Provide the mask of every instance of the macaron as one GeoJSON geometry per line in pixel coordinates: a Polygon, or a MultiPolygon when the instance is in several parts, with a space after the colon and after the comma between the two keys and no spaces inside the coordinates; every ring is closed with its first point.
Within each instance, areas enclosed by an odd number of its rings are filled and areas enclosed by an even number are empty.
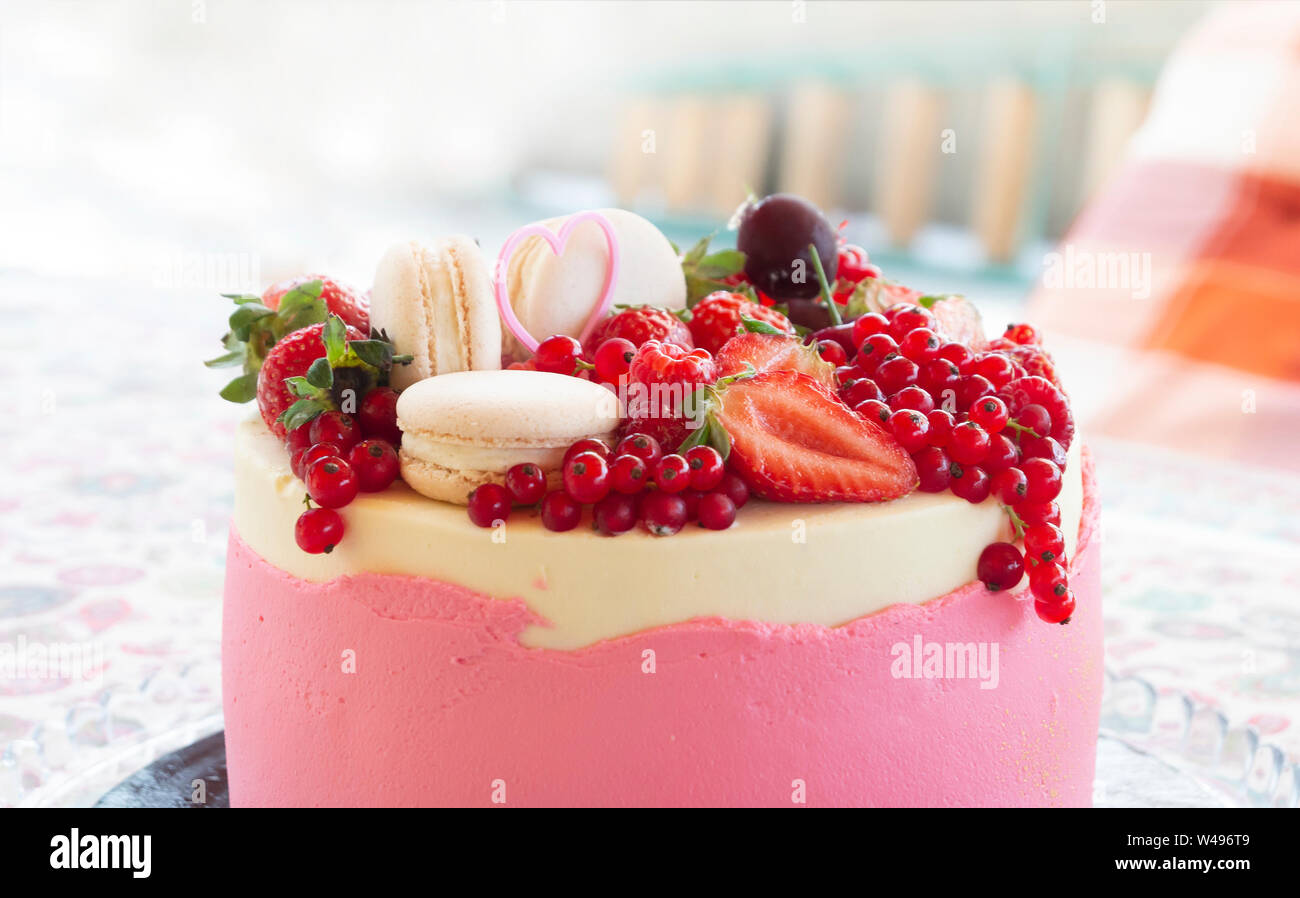
{"type": "Polygon", "coordinates": [[[489,263],[476,242],[470,237],[453,236],[435,240],[431,246],[414,241],[393,245],[378,264],[371,295],[370,320],[373,327],[385,331],[398,352],[413,355],[411,364],[393,368],[392,383],[399,390],[427,377],[459,371],[499,369],[501,360],[501,325],[493,292],[489,263]]]}
{"type": "MultiPolygon", "coordinates": [[[[579,337],[599,300],[610,256],[605,237],[598,223],[587,221],[575,227],[562,253],[557,255],[543,239],[535,237],[523,241],[511,257],[507,271],[507,295],[520,322],[538,342],[558,333],[579,337]]],[[[647,219],[622,209],[600,209],[617,234],[620,257],[620,273],[613,291],[611,305],[653,305],[673,309],[686,307],[686,284],[678,257],[668,239],[647,219]]],[[[512,335],[505,333],[504,351],[513,356],[525,356],[512,335]]],[[[566,218],[555,218],[538,223],[557,233],[566,218]]]]}
{"type": "Polygon", "coordinates": [[[621,419],[615,393],[590,381],[558,374],[521,370],[455,372],[423,380],[402,391],[396,405],[397,421],[403,433],[399,455],[403,480],[418,492],[433,499],[466,505],[470,491],[487,482],[503,483],[507,470],[518,463],[534,463],[547,473],[550,487],[559,487],[564,453],[577,440],[595,436],[613,445],[621,419]]]}

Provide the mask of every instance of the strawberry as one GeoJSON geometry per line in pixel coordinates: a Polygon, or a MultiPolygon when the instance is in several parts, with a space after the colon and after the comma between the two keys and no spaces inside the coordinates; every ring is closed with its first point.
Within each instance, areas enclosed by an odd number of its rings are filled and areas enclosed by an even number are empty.
{"type": "Polygon", "coordinates": [[[282,298],[292,290],[319,281],[321,285],[319,296],[329,312],[340,317],[345,324],[365,334],[369,334],[369,300],[367,295],[336,280],[323,275],[305,275],[273,284],[262,294],[262,305],[274,311],[279,309],[282,298]]]}
{"type": "Polygon", "coordinates": [[[755,319],[770,325],[779,332],[794,334],[795,328],[786,316],[773,308],[768,308],[753,301],[743,294],[725,291],[717,291],[707,296],[694,306],[689,324],[695,345],[716,354],[726,342],[742,330],[742,318],[755,319]]]}
{"type": "Polygon", "coordinates": [[[676,313],[657,306],[637,306],[624,309],[602,321],[593,332],[586,347],[591,354],[608,339],[617,338],[627,339],[638,347],[651,340],[676,344],[690,350],[695,346],[690,331],[676,313]]]}
{"type": "Polygon", "coordinates": [[[325,322],[292,332],[271,349],[257,374],[256,397],[261,415],[272,432],[282,439],[323,412],[340,408],[346,413],[355,413],[358,400],[376,387],[386,385],[392,365],[409,363],[411,357],[394,355],[392,345],[383,339],[365,339],[361,332],[345,325],[339,317],[331,315],[325,322]]]}
{"type": "Polygon", "coordinates": [[[221,340],[227,353],[204,363],[209,367],[241,366],[244,372],[225,386],[220,395],[230,401],[238,403],[250,401],[256,393],[258,372],[271,349],[288,334],[325,321],[332,312],[362,333],[368,333],[368,299],[328,278],[307,279],[299,278],[272,286],[261,297],[254,295],[224,294],[237,305],[229,317],[229,329],[221,340]]]}
{"type": "Polygon", "coordinates": [[[871,502],[898,498],[915,489],[919,481],[915,465],[896,440],[882,428],[854,414],[829,389],[808,376],[792,371],[771,371],[733,382],[720,390],[709,418],[724,428],[729,439],[731,465],[757,495],[773,501],[796,502],[850,501],[871,502]]]}
{"type": "Polygon", "coordinates": [[[756,373],[781,370],[799,372],[830,388],[835,388],[835,367],[820,356],[815,345],[806,344],[795,336],[748,332],[736,336],[727,341],[717,355],[717,367],[720,377],[744,373],[750,365],[756,373]]]}

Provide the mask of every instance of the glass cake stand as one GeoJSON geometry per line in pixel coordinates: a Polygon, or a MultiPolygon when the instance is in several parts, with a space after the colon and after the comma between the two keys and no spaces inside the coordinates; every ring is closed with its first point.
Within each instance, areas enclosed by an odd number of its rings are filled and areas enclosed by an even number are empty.
{"type": "MultiPolygon", "coordinates": [[[[1222,713],[1179,692],[1161,692],[1143,679],[1106,674],[1093,800],[1096,807],[1300,807],[1300,773],[1278,748],[1263,741],[1252,726],[1234,726],[1222,713]]],[[[84,769],[33,791],[18,805],[30,807],[126,806],[227,807],[225,757],[221,715],[212,715],[140,741],[84,769]],[[203,803],[193,801],[196,779],[203,779],[203,803]]]]}

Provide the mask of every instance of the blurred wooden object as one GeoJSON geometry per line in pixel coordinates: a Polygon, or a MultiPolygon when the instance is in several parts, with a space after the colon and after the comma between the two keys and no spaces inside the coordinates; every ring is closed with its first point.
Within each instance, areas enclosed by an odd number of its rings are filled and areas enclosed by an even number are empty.
{"type": "Polygon", "coordinates": [[[609,179],[619,204],[624,207],[632,208],[643,203],[647,196],[662,196],[662,167],[659,152],[659,141],[666,117],[665,104],[648,97],[633,97],[624,104],[613,146],[609,167],[609,179]]]}
{"type": "Polygon", "coordinates": [[[715,102],[714,128],[709,147],[704,148],[710,163],[710,172],[705,194],[696,199],[709,203],[708,211],[728,216],[744,201],[750,191],[762,194],[768,164],[773,122],[771,105],[763,96],[756,94],[739,94],[720,97],[715,102]]]}
{"type": "Polygon", "coordinates": [[[780,191],[800,194],[823,209],[832,209],[841,206],[839,186],[848,126],[852,111],[848,96],[842,91],[826,84],[806,83],[795,88],[790,98],[784,130],[784,145],[780,160],[779,179],[780,191]]]}
{"type": "Polygon", "coordinates": [[[1150,90],[1128,81],[1110,80],[1098,84],[1092,95],[1086,135],[1086,144],[1079,198],[1080,203],[1086,202],[1105,182],[1123,158],[1129,141],[1145,118],[1150,98],[1150,90]]]}
{"type": "Polygon", "coordinates": [[[760,94],[735,94],[712,97],[689,95],[660,99],[640,98],[628,103],[620,120],[609,169],[610,181],[620,204],[634,208],[652,198],[672,212],[726,217],[744,200],[750,188],[761,193],[766,177],[773,122],[770,102],[760,94]]]}
{"type": "Polygon", "coordinates": [[[1017,81],[1003,80],[991,84],[987,96],[982,145],[973,188],[972,226],[990,259],[997,262],[1008,262],[1015,253],[1027,187],[1035,153],[1035,127],[1037,103],[1034,93],[1027,85],[1017,81]]]}
{"type": "Polygon", "coordinates": [[[941,119],[944,102],[941,92],[919,82],[907,81],[891,85],[886,93],[874,175],[875,211],[882,219],[894,247],[905,247],[929,216],[937,165],[941,151],[941,119]]]}

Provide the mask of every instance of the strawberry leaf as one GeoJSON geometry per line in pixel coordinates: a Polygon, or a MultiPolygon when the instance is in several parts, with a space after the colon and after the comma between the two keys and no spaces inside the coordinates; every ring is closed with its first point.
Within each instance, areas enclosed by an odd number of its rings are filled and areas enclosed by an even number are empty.
{"type": "Polygon", "coordinates": [[[320,389],[329,389],[334,383],[333,371],[327,359],[319,358],[312,363],[307,372],[306,379],[309,384],[320,389]]]}
{"type": "Polygon", "coordinates": [[[229,367],[242,364],[246,355],[242,349],[233,350],[219,357],[205,361],[204,366],[212,368],[229,367]]]}
{"type": "Polygon", "coordinates": [[[243,374],[230,381],[219,393],[222,398],[234,403],[245,403],[256,397],[257,374],[243,374]]]}
{"type": "Polygon", "coordinates": [[[310,421],[323,412],[331,408],[331,404],[326,401],[312,398],[305,398],[297,400],[276,419],[284,425],[287,431],[291,431],[310,421]]]}
{"type": "Polygon", "coordinates": [[[769,323],[757,319],[751,318],[742,314],[740,319],[742,325],[747,332],[771,335],[789,335],[784,331],[775,327],[769,323]]]}
{"type": "Polygon", "coordinates": [[[381,340],[365,340],[363,341],[350,341],[349,346],[363,362],[381,370],[385,370],[391,366],[394,360],[393,347],[391,343],[381,340]]]}
{"type": "Polygon", "coordinates": [[[340,318],[335,315],[329,315],[322,333],[322,339],[326,352],[326,356],[331,366],[335,366],[342,361],[347,351],[346,327],[340,318]]]}
{"type": "Polygon", "coordinates": [[[250,302],[241,305],[231,315],[228,322],[231,332],[240,340],[247,342],[254,323],[276,313],[258,302],[250,302]]]}

